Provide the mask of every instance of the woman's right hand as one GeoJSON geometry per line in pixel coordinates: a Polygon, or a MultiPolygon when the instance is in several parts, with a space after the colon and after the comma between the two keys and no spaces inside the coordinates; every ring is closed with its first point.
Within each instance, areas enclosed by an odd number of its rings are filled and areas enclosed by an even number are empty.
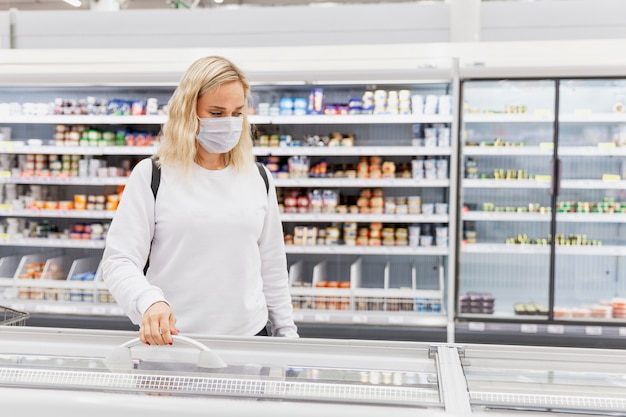
{"type": "Polygon", "coordinates": [[[171,336],[179,334],[179,330],[175,328],[176,318],[170,307],[166,302],[161,301],[153,304],[145,311],[139,331],[139,338],[143,343],[151,345],[170,345],[174,342],[171,336]]]}

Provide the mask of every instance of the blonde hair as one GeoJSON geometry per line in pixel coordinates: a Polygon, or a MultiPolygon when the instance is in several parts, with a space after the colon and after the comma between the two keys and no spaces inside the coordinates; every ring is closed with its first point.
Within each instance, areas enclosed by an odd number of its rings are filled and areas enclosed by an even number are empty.
{"type": "Polygon", "coordinates": [[[250,99],[250,85],[246,76],[240,68],[226,58],[219,56],[208,56],[195,61],[186,71],[168,103],[168,121],[163,125],[162,136],[159,149],[155,155],[161,165],[176,165],[182,167],[186,173],[190,173],[197,156],[197,142],[196,138],[199,125],[199,120],[197,114],[197,104],[199,97],[227,82],[237,81],[241,83],[244,91],[243,128],[239,142],[234,148],[225,155],[225,163],[240,171],[251,165],[254,160],[252,145],[251,131],[247,113],[247,106],[250,99]]]}

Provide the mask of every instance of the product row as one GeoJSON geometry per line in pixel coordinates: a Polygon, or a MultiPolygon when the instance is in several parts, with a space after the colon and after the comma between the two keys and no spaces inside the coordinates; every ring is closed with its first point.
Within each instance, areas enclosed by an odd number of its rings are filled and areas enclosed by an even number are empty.
{"type": "Polygon", "coordinates": [[[448,247],[448,226],[428,224],[406,226],[398,225],[384,225],[380,223],[373,223],[366,225],[353,222],[347,222],[338,225],[324,226],[293,226],[293,233],[288,233],[291,227],[287,227],[287,231],[284,236],[286,245],[305,245],[334,246],[338,245],[355,246],[377,246],[428,247],[433,246],[448,247]]]}
{"type": "Polygon", "coordinates": [[[10,172],[12,177],[62,178],[73,177],[127,177],[137,160],[136,158],[122,160],[113,165],[104,158],[100,159],[76,154],[51,155],[37,154],[0,154],[0,171],[10,172]]]}
{"type": "MultiPolygon", "coordinates": [[[[297,139],[291,134],[283,134],[271,133],[272,131],[261,126],[257,127],[253,138],[255,146],[264,147],[353,147],[357,141],[356,134],[352,133],[332,132],[328,134],[304,134],[301,139],[297,139]]],[[[413,124],[410,143],[407,139],[403,142],[412,146],[430,148],[449,148],[451,145],[451,132],[449,126],[442,124],[413,124]]]]}
{"type": "MultiPolygon", "coordinates": [[[[53,141],[54,146],[153,146],[158,144],[158,136],[148,131],[133,129],[127,127],[114,130],[105,130],[83,125],[56,125],[53,141]]],[[[34,143],[30,140],[26,142],[30,145],[34,143]]]]}
{"type": "Polygon", "coordinates": [[[441,300],[437,299],[402,297],[361,296],[343,295],[292,295],[292,304],[294,309],[337,310],[360,311],[358,312],[372,311],[428,313],[433,313],[437,314],[442,312],[441,300]]]}
{"type": "Polygon", "coordinates": [[[360,157],[358,161],[330,162],[325,158],[312,158],[308,156],[298,156],[284,157],[272,156],[266,158],[265,164],[271,172],[274,177],[282,179],[291,178],[357,178],[361,179],[402,178],[427,179],[431,180],[440,179],[448,179],[449,167],[449,160],[445,157],[416,157],[408,161],[383,160],[381,156],[360,157]]]}
{"type": "Polygon", "coordinates": [[[69,199],[65,199],[66,193],[62,193],[60,187],[48,187],[41,185],[36,185],[0,184],[0,204],[12,210],[19,210],[23,209],[36,210],[61,210],[65,211],[74,210],[83,211],[102,210],[115,211],[118,206],[121,195],[121,186],[116,193],[100,194],[75,194],[69,199]]]}
{"type": "Polygon", "coordinates": [[[102,241],[106,239],[106,235],[110,226],[109,222],[102,222],[84,223],[86,222],[73,223],[66,227],[62,227],[47,220],[28,220],[24,218],[5,217],[0,223],[0,234],[7,238],[14,239],[27,238],[71,240],[93,240],[102,241]]]}
{"type": "Polygon", "coordinates": [[[448,204],[443,202],[431,203],[424,203],[420,195],[398,196],[385,196],[385,189],[379,188],[370,189],[368,188],[360,189],[357,196],[346,191],[340,191],[329,189],[281,189],[278,195],[279,209],[285,213],[299,213],[304,214],[308,213],[369,214],[406,214],[443,215],[448,214],[448,204]]]}
{"type": "Polygon", "coordinates": [[[350,95],[344,97],[344,101],[330,100],[323,87],[318,87],[310,90],[306,96],[302,93],[295,92],[288,95],[268,97],[271,101],[266,101],[263,97],[256,107],[252,108],[250,112],[263,116],[318,115],[343,115],[366,114],[384,115],[429,114],[450,114],[452,106],[451,96],[430,94],[426,95],[414,93],[407,89],[397,90],[389,90],[379,89],[372,91],[363,91],[358,96],[354,92],[350,95]]]}
{"type": "Polygon", "coordinates": [[[0,117],[25,116],[68,115],[100,115],[133,116],[167,114],[167,106],[159,103],[158,98],[124,99],[114,98],[110,99],[90,96],[78,99],[57,98],[49,102],[0,102],[0,117]]]}

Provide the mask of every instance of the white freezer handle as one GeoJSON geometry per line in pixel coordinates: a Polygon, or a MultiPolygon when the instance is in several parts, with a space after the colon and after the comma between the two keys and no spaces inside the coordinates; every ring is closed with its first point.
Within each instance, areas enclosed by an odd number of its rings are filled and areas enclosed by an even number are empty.
{"type": "MultiPolygon", "coordinates": [[[[133,366],[131,352],[131,348],[140,345],[144,345],[139,338],[135,338],[115,348],[106,356],[105,361],[106,367],[113,371],[132,370],[133,366]]],[[[197,364],[198,367],[207,368],[224,368],[228,365],[214,352],[205,345],[195,340],[185,336],[177,335],[171,335],[175,342],[183,342],[194,347],[197,347],[200,351],[197,364]]]]}

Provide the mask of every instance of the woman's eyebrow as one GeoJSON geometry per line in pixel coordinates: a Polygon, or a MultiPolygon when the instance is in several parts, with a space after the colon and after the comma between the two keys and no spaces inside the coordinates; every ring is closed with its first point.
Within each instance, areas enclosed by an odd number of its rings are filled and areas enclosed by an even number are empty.
{"type": "MultiPolygon", "coordinates": [[[[224,107],[213,105],[211,105],[206,108],[212,109],[225,110],[227,109],[224,107]]],[[[242,105],[237,107],[236,106],[235,110],[239,110],[244,108],[245,106],[246,105],[242,105]]]]}

